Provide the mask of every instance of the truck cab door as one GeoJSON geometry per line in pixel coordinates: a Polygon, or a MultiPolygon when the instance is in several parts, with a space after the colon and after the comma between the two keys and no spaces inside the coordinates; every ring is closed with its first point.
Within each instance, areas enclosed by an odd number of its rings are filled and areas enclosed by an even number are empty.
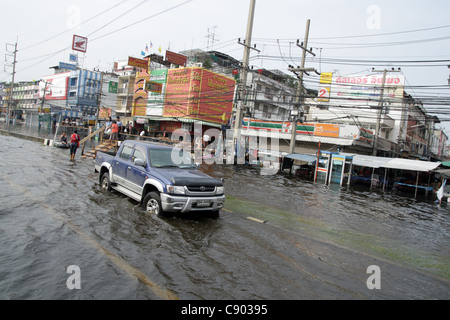
{"type": "Polygon", "coordinates": [[[128,188],[127,185],[126,181],[126,177],[127,169],[130,163],[133,150],[133,146],[131,145],[124,145],[122,149],[119,154],[115,158],[113,161],[113,169],[114,181],[118,184],[128,188]]]}
{"type": "Polygon", "coordinates": [[[130,190],[138,194],[142,194],[144,184],[148,176],[147,169],[147,163],[148,165],[146,149],[142,147],[137,146],[131,158],[132,165],[127,168],[126,178],[129,185],[130,190]],[[137,159],[143,160],[144,166],[134,164],[137,159]]]}

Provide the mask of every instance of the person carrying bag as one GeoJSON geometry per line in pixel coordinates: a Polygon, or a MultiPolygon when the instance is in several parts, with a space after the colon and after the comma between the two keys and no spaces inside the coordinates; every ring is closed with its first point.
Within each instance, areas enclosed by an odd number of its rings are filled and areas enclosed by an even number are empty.
{"type": "Polygon", "coordinates": [[[76,129],[72,135],[71,134],[70,140],[71,144],[70,145],[70,161],[75,161],[75,156],[76,152],[79,147],[80,137],[77,132],[77,130],[76,129]]]}

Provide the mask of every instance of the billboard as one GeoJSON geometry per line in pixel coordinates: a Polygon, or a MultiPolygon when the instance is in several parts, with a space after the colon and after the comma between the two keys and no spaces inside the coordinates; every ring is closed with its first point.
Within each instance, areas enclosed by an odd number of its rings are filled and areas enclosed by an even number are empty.
{"type": "Polygon", "coordinates": [[[332,73],[321,73],[320,78],[320,86],[318,92],[318,97],[317,101],[322,102],[329,102],[329,98],[330,96],[331,90],[330,86],[332,81],[332,73]]]}
{"type": "Polygon", "coordinates": [[[332,137],[338,138],[339,137],[340,129],[340,125],[338,124],[332,124],[316,123],[315,125],[314,134],[315,136],[332,137]]]}
{"type": "Polygon", "coordinates": [[[231,115],[236,81],[220,74],[201,68],[193,67],[195,68],[182,68],[169,70],[167,76],[166,95],[163,116],[168,117],[181,117],[223,124],[228,122],[231,115]]]}
{"type": "Polygon", "coordinates": [[[148,68],[148,60],[141,59],[132,57],[129,57],[128,60],[128,66],[132,66],[143,69],[147,70],[148,68]]]}
{"type": "MultiPolygon", "coordinates": [[[[375,74],[373,75],[363,75],[339,76],[333,77],[331,84],[331,90],[330,97],[333,103],[333,104],[360,105],[364,105],[377,106],[379,102],[381,92],[383,85],[383,74],[375,74]]],[[[405,76],[400,74],[390,74],[388,73],[386,77],[383,99],[390,100],[393,102],[398,102],[402,101],[404,90],[405,76]]]]}
{"type": "Polygon", "coordinates": [[[107,119],[112,116],[112,110],[111,108],[101,107],[100,108],[99,115],[99,119],[107,119]]]}
{"type": "Polygon", "coordinates": [[[168,50],[166,50],[166,61],[181,66],[185,66],[187,61],[187,57],[183,55],[172,52],[168,50]]]}
{"type": "MultiPolygon", "coordinates": [[[[306,135],[325,137],[338,138],[366,140],[371,142],[373,138],[373,132],[359,127],[355,125],[331,124],[323,123],[299,123],[297,126],[297,134],[306,135]]],[[[245,118],[243,120],[243,130],[265,130],[273,132],[286,133],[290,133],[291,122],[274,121],[245,118]]]]}
{"type": "Polygon", "coordinates": [[[141,115],[145,115],[147,106],[148,97],[148,93],[144,87],[146,81],[149,80],[149,75],[145,70],[141,70],[143,71],[136,74],[135,82],[133,98],[133,110],[132,115],[134,116],[141,115]]]}
{"type": "Polygon", "coordinates": [[[161,93],[155,92],[148,92],[148,106],[146,115],[161,116],[163,115],[163,111],[165,95],[166,86],[168,69],[160,69],[158,70],[152,70],[150,74],[150,80],[154,83],[158,83],[162,86],[161,89],[161,93]]]}
{"type": "Polygon", "coordinates": [[[67,99],[68,85],[70,75],[70,71],[65,73],[61,73],[43,77],[39,84],[39,96],[41,99],[43,96],[45,100],[63,100],[67,99]],[[44,95],[44,88],[45,90],[45,98],[44,95]]]}

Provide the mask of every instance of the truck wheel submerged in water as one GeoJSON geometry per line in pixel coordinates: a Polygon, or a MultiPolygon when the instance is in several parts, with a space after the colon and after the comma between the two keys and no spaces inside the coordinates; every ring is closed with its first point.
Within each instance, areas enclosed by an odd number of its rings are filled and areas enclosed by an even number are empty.
{"type": "Polygon", "coordinates": [[[151,192],[147,193],[142,202],[142,208],[148,213],[159,215],[162,215],[164,212],[161,205],[161,201],[159,193],[155,192],[151,192]]]}
{"type": "Polygon", "coordinates": [[[101,177],[100,183],[102,190],[110,192],[112,190],[111,185],[111,183],[109,177],[109,173],[107,172],[105,172],[101,177]]]}

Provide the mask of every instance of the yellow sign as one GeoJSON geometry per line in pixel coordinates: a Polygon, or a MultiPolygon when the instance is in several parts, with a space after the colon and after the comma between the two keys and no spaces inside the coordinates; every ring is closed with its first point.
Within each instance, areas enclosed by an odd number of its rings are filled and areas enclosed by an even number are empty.
{"type": "Polygon", "coordinates": [[[135,116],[146,116],[146,112],[147,108],[145,107],[133,107],[132,112],[133,110],[132,115],[135,116]]]}
{"type": "Polygon", "coordinates": [[[321,73],[320,78],[320,83],[323,84],[331,84],[332,80],[332,73],[321,73]]]}

